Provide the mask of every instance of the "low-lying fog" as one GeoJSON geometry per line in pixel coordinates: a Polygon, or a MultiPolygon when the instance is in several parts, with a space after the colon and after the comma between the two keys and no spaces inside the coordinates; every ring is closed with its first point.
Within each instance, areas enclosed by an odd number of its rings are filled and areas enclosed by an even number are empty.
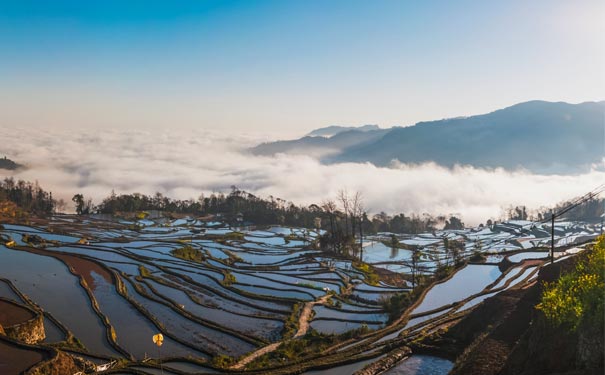
{"type": "Polygon", "coordinates": [[[312,157],[280,155],[276,157],[261,157],[248,154],[245,149],[269,138],[249,135],[226,135],[204,131],[184,131],[167,129],[159,132],[131,131],[75,131],[59,130],[49,131],[2,128],[0,139],[0,158],[3,154],[28,168],[16,172],[0,170],[0,176],[11,175],[17,178],[38,182],[45,188],[52,191],[55,197],[70,201],[72,194],[82,193],[98,202],[113,190],[117,193],[137,192],[151,194],[157,191],[174,198],[198,198],[201,193],[228,192],[232,185],[264,197],[271,195],[301,204],[318,203],[325,199],[334,197],[340,188],[363,192],[366,208],[371,212],[406,213],[461,214],[466,224],[477,224],[487,219],[500,217],[503,207],[520,204],[533,208],[550,205],[583,194],[605,181],[605,172],[599,171],[573,176],[543,176],[521,171],[488,170],[465,166],[449,169],[433,164],[411,165],[395,163],[389,168],[379,168],[369,164],[353,164],[322,165],[312,157]]]}

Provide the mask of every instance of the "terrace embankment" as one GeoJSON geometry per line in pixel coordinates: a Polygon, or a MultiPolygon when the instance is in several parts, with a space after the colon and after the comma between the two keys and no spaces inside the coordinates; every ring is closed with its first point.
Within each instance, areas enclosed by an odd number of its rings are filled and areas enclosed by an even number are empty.
{"type": "Polygon", "coordinates": [[[482,375],[499,374],[503,375],[548,373],[571,374],[603,373],[602,360],[595,370],[591,370],[587,363],[581,363],[584,357],[594,357],[593,353],[585,354],[595,349],[578,346],[582,332],[568,333],[563,330],[551,328],[544,323],[535,307],[540,301],[543,282],[553,282],[563,273],[573,268],[577,257],[573,257],[557,263],[545,266],[540,270],[537,281],[520,288],[512,288],[487,299],[473,311],[444,333],[432,335],[413,347],[415,353],[432,353],[456,360],[455,368],[449,374],[482,375]],[[585,368],[580,373],[577,368],[585,368]]]}
{"type": "Polygon", "coordinates": [[[75,358],[54,348],[25,344],[7,337],[0,335],[0,373],[5,374],[44,375],[57,375],[74,374],[80,371],[86,367],[90,368],[90,364],[83,360],[75,358]]]}
{"type": "Polygon", "coordinates": [[[30,344],[36,343],[44,340],[45,335],[43,315],[35,311],[28,307],[4,298],[0,298],[0,334],[3,334],[13,339],[30,344]]]}

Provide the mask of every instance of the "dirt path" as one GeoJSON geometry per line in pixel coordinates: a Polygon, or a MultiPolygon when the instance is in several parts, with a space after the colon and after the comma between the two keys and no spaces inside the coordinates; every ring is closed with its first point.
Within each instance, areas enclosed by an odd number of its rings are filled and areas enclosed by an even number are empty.
{"type": "Polygon", "coordinates": [[[271,352],[275,350],[281,345],[282,341],[280,341],[275,343],[265,346],[257,350],[230,367],[230,369],[238,370],[244,368],[247,364],[251,362],[257,358],[267,353],[271,352]]]}
{"type": "Polygon", "coordinates": [[[312,312],[315,305],[321,305],[325,303],[332,295],[326,294],[319,299],[315,301],[305,303],[299,319],[299,328],[297,332],[293,337],[296,338],[303,336],[307,333],[309,326],[309,321],[311,317],[312,312]]]}
{"type": "MultiPolygon", "coordinates": [[[[326,294],[317,300],[305,303],[305,304],[299,318],[299,329],[293,337],[295,339],[304,336],[307,332],[309,328],[309,324],[314,306],[324,304],[331,296],[330,294],[326,294]]],[[[284,341],[283,340],[263,347],[253,352],[249,355],[245,357],[235,364],[230,367],[230,369],[237,370],[243,369],[248,364],[257,358],[263,355],[276,350],[284,341]]]]}

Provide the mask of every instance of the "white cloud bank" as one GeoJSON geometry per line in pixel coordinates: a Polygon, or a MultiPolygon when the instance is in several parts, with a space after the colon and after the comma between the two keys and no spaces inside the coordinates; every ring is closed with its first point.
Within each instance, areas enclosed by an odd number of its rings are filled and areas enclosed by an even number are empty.
{"type": "Polygon", "coordinates": [[[530,207],[547,206],[584,193],[605,182],[605,172],[597,171],[575,176],[543,176],[521,171],[490,170],[468,167],[444,168],[434,164],[410,165],[397,163],[388,168],[377,167],[370,164],[347,163],[324,166],[312,157],[281,155],[274,157],[260,157],[247,154],[244,149],[261,141],[258,137],[242,135],[231,137],[203,131],[191,132],[166,130],[162,132],[114,131],[90,133],[67,131],[47,131],[0,128],[0,156],[4,154],[29,168],[12,173],[0,169],[0,176],[11,175],[21,179],[37,181],[57,197],[70,201],[72,195],[79,192],[91,197],[97,202],[114,190],[118,193],[138,192],[148,194],[158,191],[174,198],[197,198],[201,193],[228,192],[232,185],[265,197],[271,195],[302,204],[318,203],[324,199],[334,197],[339,189],[345,187],[350,191],[362,191],[368,211],[442,214],[459,213],[468,224],[476,224],[500,216],[503,207],[520,204],[530,207]]]}

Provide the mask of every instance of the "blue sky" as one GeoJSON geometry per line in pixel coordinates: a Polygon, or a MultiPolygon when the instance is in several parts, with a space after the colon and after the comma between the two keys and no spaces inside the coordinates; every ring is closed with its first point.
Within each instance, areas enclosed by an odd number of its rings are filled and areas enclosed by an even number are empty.
{"type": "Polygon", "coordinates": [[[537,99],[576,102],[605,99],[605,1],[455,1],[250,1],[0,1],[0,125],[27,127],[130,127],[134,128],[187,127],[287,134],[301,134],[313,128],[334,124],[355,125],[374,123],[383,126],[408,125],[423,120],[486,112],[522,101],[537,99]]]}

